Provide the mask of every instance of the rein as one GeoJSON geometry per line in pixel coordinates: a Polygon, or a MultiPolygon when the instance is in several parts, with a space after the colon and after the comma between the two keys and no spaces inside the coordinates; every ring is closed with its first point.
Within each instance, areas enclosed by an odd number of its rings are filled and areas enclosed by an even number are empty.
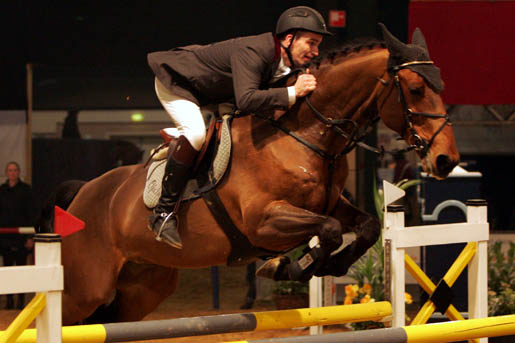
{"type": "Polygon", "coordinates": [[[374,117],[366,122],[364,132],[358,135],[359,128],[358,123],[351,119],[346,118],[342,119],[334,119],[325,116],[315,108],[308,96],[304,99],[310,109],[322,123],[331,128],[339,135],[347,139],[347,143],[346,144],[340,153],[333,155],[335,159],[339,158],[353,150],[357,145],[365,149],[382,155],[383,151],[366,144],[362,140],[371,132],[370,128],[378,122],[380,118],[379,116],[374,117]],[[343,130],[339,125],[350,124],[353,126],[350,134],[343,130]]]}

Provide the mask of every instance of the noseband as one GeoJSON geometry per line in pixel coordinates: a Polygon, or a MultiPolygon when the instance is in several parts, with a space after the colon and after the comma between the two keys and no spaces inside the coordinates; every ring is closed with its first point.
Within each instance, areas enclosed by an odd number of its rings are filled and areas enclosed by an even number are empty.
{"type": "Polygon", "coordinates": [[[424,112],[417,112],[410,109],[400,83],[400,79],[397,73],[401,70],[414,65],[421,65],[434,64],[433,61],[412,61],[393,67],[392,70],[394,73],[394,83],[398,90],[399,96],[399,100],[403,108],[403,114],[405,119],[406,127],[413,139],[413,144],[410,144],[407,148],[397,151],[400,152],[404,152],[412,150],[418,151],[421,157],[422,158],[426,156],[435,138],[443,129],[447,125],[451,125],[449,116],[447,113],[443,114],[435,114],[424,112]],[[433,135],[428,142],[419,135],[415,129],[412,120],[413,116],[419,116],[438,119],[439,118],[445,119],[443,123],[433,135]]]}

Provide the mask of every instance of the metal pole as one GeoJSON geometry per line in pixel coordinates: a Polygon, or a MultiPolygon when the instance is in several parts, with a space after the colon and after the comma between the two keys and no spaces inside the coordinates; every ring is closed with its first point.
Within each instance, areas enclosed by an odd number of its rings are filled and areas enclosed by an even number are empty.
{"type": "Polygon", "coordinates": [[[25,132],[25,169],[26,173],[25,177],[25,181],[30,184],[32,183],[32,118],[33,96],[33,71],[32,64],[28,63],[30,64],[26,64],[26,78],[27,104],[25,132]]]}

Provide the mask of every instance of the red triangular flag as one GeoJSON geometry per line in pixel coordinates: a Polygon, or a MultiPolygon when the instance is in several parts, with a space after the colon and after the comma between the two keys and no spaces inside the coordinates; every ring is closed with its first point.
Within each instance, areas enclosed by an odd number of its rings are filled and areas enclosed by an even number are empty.
{"type": "Polygon", "coordinates": [[[75,217],[68,212],[64,210],[57,206],[55,206],[54,219],[54,232],[61,235],[63,237],[67,236],[81,230],[85,227],[85,223],[81,220],[75,217]]]}

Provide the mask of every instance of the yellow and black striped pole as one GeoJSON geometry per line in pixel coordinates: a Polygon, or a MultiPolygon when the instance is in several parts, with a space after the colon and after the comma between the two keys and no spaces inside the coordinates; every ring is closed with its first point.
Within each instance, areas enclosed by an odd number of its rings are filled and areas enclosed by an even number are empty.
{"type": "Polygon", "coordinates": [[[311,336],[289,337],[258,340],[226,342],[224,343],[269,343],[273,342],[282,343],[339,343],[343,342],[364,343],[438,343],[453,342],[485,337],[495,337],[515,334],[515,315],[502,316],[476,319],[464,320],[430,324],[408,326],[396,328],[391,328],[368,330],[349,332],[311,336]]]}
{"type": "MultiPolygon", "coordinates": [[[[380,320],[392,314],[391,303],[383,301],[370,303],[287,310],[234,314],[219,315],[163,320],[87,325],[62,327],[62,343],[69,343],[76,342],[89,343],[120,342],[194,336],[227,333],[270,330],[320,325],[329,325],[372,320],[380,320]]],[[[23,332],[15,342],[19,343],[36,343],[36,329],[28,329],[23,332]]],[[[0,331],[0,337],[4,333],[0,331]]]]}

